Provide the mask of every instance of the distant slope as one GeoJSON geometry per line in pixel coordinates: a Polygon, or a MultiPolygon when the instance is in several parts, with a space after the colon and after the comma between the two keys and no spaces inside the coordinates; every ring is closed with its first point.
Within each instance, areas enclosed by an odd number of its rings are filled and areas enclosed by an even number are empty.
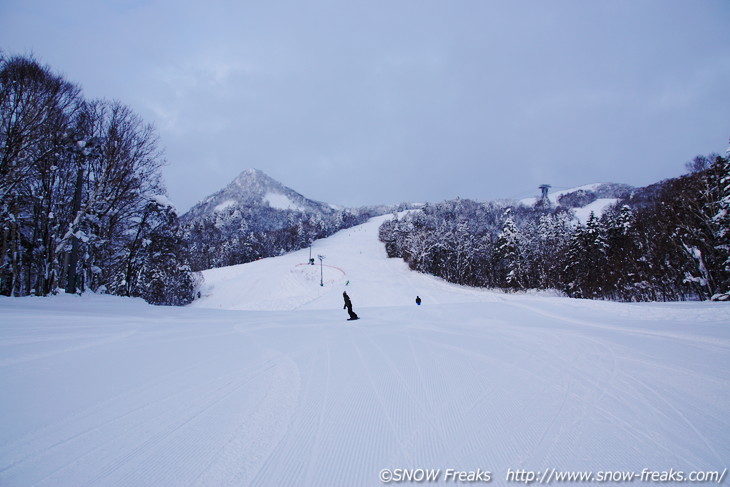
{"type": "MultiPolygon", "coordinates": [[[[573,188],[556,191],[548,193],[549,206],[573,209],[576,216],[580,221],[585,222],[592,211],[597,217],[601,215],[606,208],[616,203],[621,199],[627,197],[635,188],[629,185],[614,183],[595,183],[573,188]]],[[[520,204],[527,206],[534,206],[540,202],[540,197],[520,199],[520,204]]]]}

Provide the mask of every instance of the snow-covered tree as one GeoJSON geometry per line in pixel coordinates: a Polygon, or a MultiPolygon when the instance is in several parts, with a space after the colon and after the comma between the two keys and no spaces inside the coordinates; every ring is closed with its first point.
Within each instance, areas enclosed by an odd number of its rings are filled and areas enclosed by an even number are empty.
{"type": "Polygon", "coordinates": [[[526,267],[524,258],[523,243],[523,236],[518,230],[516,225],[511,215],[511,208],[506,208],[504,216],[504,221],[502,229],[498,236],[496,252],[505,273],[504,280],[506,287],[514,289],[520,289],[524,287],[524,283],[526,267]]]}
{"type": "Polygon", "coordinates": [[[66,136],[81,100],[79,89],[32,58],[14,56],[0,59],[0,224],[2,235],[0,246],[0,293],[9,295],[42,294],[49,291],[54,285],[57,257],[54,244],[58,232],[66,232],[58,201],[68,197],[68,170],[72,165],[65,151],[68,141],[66,136]]]}
{"type": "Polygon", "coordinates": [[[150,228],[148,201],[154,196],[164,194],[160,171],[163,160],[154,129],[144,122],[127,107],[117,102],[83,100],[80,90],[30,57],[0,58],[0,224],[2,228],[2,242],[0,246],[0,293],[9,295],[48,294],[65,288],[69,292],[90,290],[128,295],[140,295],[138,258],[151,263],[145,256],[146,243],[164,240],[165,217],[150,228]],[[153,240],[147,234],[154,227],[159,235],[153,240]]]}
{"type": "Polygon", "coordinates": [[[605,290],[604,273],[606,265],[607,244],[599,220],[592,211],[585,225],[579,224],[574,231],[566,253],[566,261],[564,272],[565,291],[569,296],[588,298],[597,298],[602,297],[605,290]]]}
{"type": "Polygon", "coordinates": [[[721,267],[718,278],[718,286],[712,299],[721,299],[725,300],[730,299],[730,148],[728,148],[724,158],[718,157],[715,162],[717,166],[719,185],[719,189],[718,194],[719,200],[716,206],[716,211],[712,218],[712,222],[716,238],[716,250],[719,255],[719,264],[721,267]]]}
{"type": "Polygon", "coordinates": [[[155,197],[148,204],[144,219],[143,243],[138,259],[139,269],[131,276],[132,280],[136,275],[135,284],[131,289],[131,294],[140,296],[152,304],[177,305],[187,304],[193,300],[196,284],[199,278],[191,271],[188,261],[187,249],[180,233],[175,208],[163,197],[155,197]]]}
{"type": "Polygon", "coordinates": [[[567,248],[572,227],[572,218],[569,212],[558,212],[541,215],[537,221],[532,221],[527,229],[531,229],[531,234],[528,260],[530,268],[529,275],[533,277],[532,286],[539,289],[561,288],[559,279],[561,271],[561,265],[567,248]]]}

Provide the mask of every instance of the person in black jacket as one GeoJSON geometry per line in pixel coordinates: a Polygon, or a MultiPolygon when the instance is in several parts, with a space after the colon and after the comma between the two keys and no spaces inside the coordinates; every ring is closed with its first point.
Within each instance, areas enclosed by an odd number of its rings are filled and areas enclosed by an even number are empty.
{"type": "Polygon", "coordinates": [[[352,303],[347,293],[343,291],[344,304],[345,302],[343,309],[347,309],[349,316],[350,316],[348,320],[357,320],[358,318],[357,314],[354,313],[352,309],[352,303]]]}

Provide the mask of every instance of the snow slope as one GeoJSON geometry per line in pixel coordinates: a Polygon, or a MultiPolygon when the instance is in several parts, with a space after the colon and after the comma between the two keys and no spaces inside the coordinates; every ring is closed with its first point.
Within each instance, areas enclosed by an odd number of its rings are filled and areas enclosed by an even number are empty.
{"type": "Polygon", "coordinates": [[[730,308],[722,303],[618,304],[532,295],[510,295],[464,288],[410,272],[402,262],[387,258],[377,239],[378,219],[315,243],[312,255],[325,254],[324,267],[308,266],[309,250],[241,266],[207,271],[207,296],[188,308],[151,307],[137,300],[97,296],[0,299],[0,486],[62,485],[169,486],[377,486],[381,469],[412,468],[441,469],[441,483],[446,468],[491,471],[494,485],[505,485],[509,469],[598,471],[605,470],[724,470],[730,463],[730,308]],[[348,290],[361,321],[346,322],[341,291],[348,290]],[[414,305],[416,293],[423,298],[423,306],[414,305]]]}
{"type": "Polygon", "coordinates": [[[579,221],[580,223],[585,224],[590,217],[591,213],[592,213],[598,218],[611,206],[616,204],[619,200],[615,198],[600,198],[595,201],[583,207],[573,209],[575,216],[579,221]]]}
{"type": "Polygon", "coordinates": [[[305,249],[275,258],[264,259],[252,263],[204,271],[205,285],[202,291],[205,297],[192,304],[193,307],[244,310],[283,310],[304,309],[337,310],[343,307],[342,292],[347,290],[356,307],[407,306],[413,304],[417,295],[430,304],[455,303],[469,301],[495,301],[496,295],[478,290],[453,285],[439,279],[412,272],[401,259],[387,259],[383,244],[377,240],[378,226],[391,216],[376,217],[366,224],[341,231],[327,239],[315,242],[310,252],[316,265],[308,265],[310,250],[305,249]],[[325,256],[320,267],[319,255],[325,256]],[[319,286],[323,279],[326,286],[319,286]]]}

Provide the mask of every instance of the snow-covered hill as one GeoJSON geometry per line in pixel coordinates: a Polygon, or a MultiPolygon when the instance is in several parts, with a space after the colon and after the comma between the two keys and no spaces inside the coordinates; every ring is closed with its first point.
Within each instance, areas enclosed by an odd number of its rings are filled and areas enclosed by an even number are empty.
{"type": "Polygon", "coordinates": [[[250,207],[267,207],[274,210],[303,212],[323,214],[332,214],[335,209],[329,205],[306,198],[292,189],[285,186],[258,169],[247,169],[242,172],[229,184],[224,188],[209,196],[195,205],[180,218],[186,223],[202,218],[213,216],[217,213],[232,209],[250,207]]]}
{"type": "Polygon", "coordinates": [[[510,473],[534,474],[623,472],[641,475],[642,471],[721,471],[730,465],[730,307],[723,303],[660,303],[626,304],[577,300],[540,295],[512,295],[460,287],[409,271],[401,261],[388,259],[377,239],[378,219],[314,243],[312,256],[324,255],[323,266],[308,266],[309,250],[235,267],[206,271],[206,297],[187,308],[151,307],[137,300],[101,296],[0,299],[0,485],[376,486],[400,468],[438,469],[439,484],[448,485],[446,469],[489,473],[494,485],[507,485],[510,473]],[[361,320],[347,323],[341,293],[347,289],[361,320]]]}
{"type": "Polygon", "coordinates": [[[352,209],[343,209],[308,199],[258,170],[249,169],[243,172],[227,186],[199,203],[180,218],[192,269],[199,270],[253,261],[265,257],[277,255],[304,247],[313,241],[330,235],[343,228],[347,228],[365,221],[370,217],[380,213],[373,213],[370,208],[352,209]]]}
{"type": "MultiPolygon", "coordinates": [[[[577,219],[582,222],[586,222],[592,212],[599,217],[609,206],[613,205],[623,198],[629,195],[634,188],[628,185],[613,183],[595,183],[578,187],[550,192],[548,194],[548,201],[551,206],[560,206],[573,209],[577,219]]],[[[532,198],[520,199],[520,204],[527,206],[533,206],[539,202],[540,198],[532,198]]]]}

